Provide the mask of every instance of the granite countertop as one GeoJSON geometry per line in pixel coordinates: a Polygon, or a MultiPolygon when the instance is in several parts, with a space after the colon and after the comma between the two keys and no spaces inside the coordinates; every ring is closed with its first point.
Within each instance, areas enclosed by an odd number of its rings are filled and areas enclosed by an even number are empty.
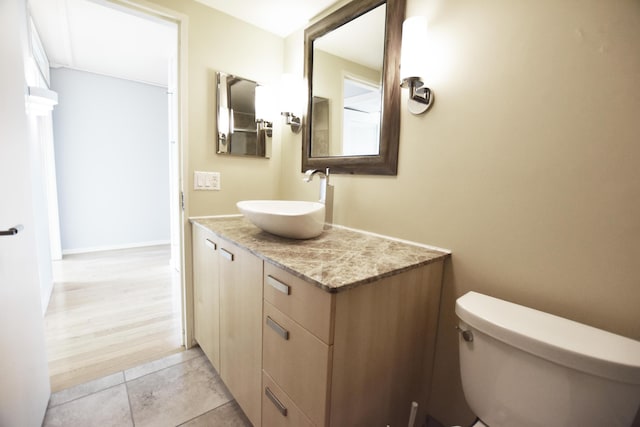
{"type": "Polygon", "coordinates": [[[304,280],[329,292],[338,292],[402,272],[414,268],[444,259],[450,256],[450,252],[412,244],[346,228],[335,226],[325,230],[320,237],[307,240],[298,240],[279,237],[263,231],[241,216],[225,217],[191,218],[191,222],[213,232],[220,237],[248,250],[260,258],[275,265],[304,280]]]}

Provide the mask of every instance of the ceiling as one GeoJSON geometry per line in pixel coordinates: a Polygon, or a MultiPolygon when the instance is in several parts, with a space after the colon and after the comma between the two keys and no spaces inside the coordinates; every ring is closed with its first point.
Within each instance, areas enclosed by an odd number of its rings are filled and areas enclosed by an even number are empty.
{"type": "Polygon", "coordinates": [[[314,40],[314,49],[319,49],[373,69],[381,70],[383,65],[385,33],[385,20],[386,6],[381,5],[352,21],[314,40]]]}
{"type": "MultiPolygon", "coordinates": [[[[65,67],[167,87],[168,60],[176,52],[177,28],[175,24],[142,14],[104,0],[29,0],[29,8],[52,68],[65,67]]],[[[195,0],[198,2],[283,37],[306,26],[310,20],[336,2],[336,0],[195,0]]],[[[362,43],[353,43],[354,32],[350,32],[350,43],[340,43],[344,46],[355,47],[362,52],[362,43]]],[[[372,41],[373,37],[364,36],[372,41]]]]}
{"type": "Polygon", "coordinates": [[[30,11],[52,68],[65,67],[131,80],[163,86],[167,86],[168,60],[176,50],[177,28],[175,24],[118,7],[105,1],[71,0],[29,0],[30,11]]]}
{"type": "Polygon", "coordinates": [[[310,19],[314,17],[336,2],[336,0],[196,0],[196,1],[235,17],[274,34],[285,37],[297,30],[306,26],[310,19]]]}

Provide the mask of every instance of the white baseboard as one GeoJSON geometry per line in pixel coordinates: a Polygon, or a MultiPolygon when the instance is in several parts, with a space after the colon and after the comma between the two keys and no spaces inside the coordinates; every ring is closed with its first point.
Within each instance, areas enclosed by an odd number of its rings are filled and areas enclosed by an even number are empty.
{"type": "Polygon", "coordinates": [[[115,250],[126,249],[138,248],[151,246],[164,245],[168,245],[171,243],[170,240],[161,240],[157,241],[151,241],[145,242],[131,243],[119,245],[114,245],[94,247],[85,248],[67,249],[63,249],[62,252],[63,255],[68,255],[94,252],[115,250]]]}

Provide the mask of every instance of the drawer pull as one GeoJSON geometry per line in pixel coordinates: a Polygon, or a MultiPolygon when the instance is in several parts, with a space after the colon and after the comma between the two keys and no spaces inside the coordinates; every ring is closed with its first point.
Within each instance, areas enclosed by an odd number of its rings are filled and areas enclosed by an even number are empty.
{"type": "Polygon", "coordinates": [[[266,387],[265,390],[265,394],[283,416],[287,417],[287,408],[282,404],[268,387],[266,387]]]}
{"type": "Polygon", "coordinates": [[[268,326],[269,326],[284,339],[287,340],[289,339],[289,331],[288,331],[277,323],[271,317],[267,316],[266,322],[268,326]]]}
{"type": "Polygon", "coordinates": [[[216,250],[217,248],[217,247],[216,243],[208,239],[206,239],[205,243],[207,247],[211,248],[212,250],[216,250]]]}
{"type": "Polygon", "coordinates": [[[223,248],[220,248],[220,254],[221,254],[223,258],[227,259],[229,261],[234,261],[234,254],[228,251],[223,248]]]}
{"type": "Polygon", "coordinates": [[[267,278],[267,283],[275,289],[281,292],[286,295],[290,295],[290,286],[285,284],[271,276],[272,275],[268,275],[267,278]]]}

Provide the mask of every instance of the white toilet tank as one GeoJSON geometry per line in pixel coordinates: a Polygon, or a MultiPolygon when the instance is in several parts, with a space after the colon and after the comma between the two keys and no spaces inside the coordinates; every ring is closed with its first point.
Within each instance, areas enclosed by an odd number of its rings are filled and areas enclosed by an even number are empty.
{"type": "Polygon", "coordinates": [[[459,328],[470,333],[460,333],[460,367],[465,398],[470,407],[483,422],[492,427],[630,427],[640,404],[640,342],[546,313],[470,291],[456,301],[456,314],[460,319],[459,328]]]}

